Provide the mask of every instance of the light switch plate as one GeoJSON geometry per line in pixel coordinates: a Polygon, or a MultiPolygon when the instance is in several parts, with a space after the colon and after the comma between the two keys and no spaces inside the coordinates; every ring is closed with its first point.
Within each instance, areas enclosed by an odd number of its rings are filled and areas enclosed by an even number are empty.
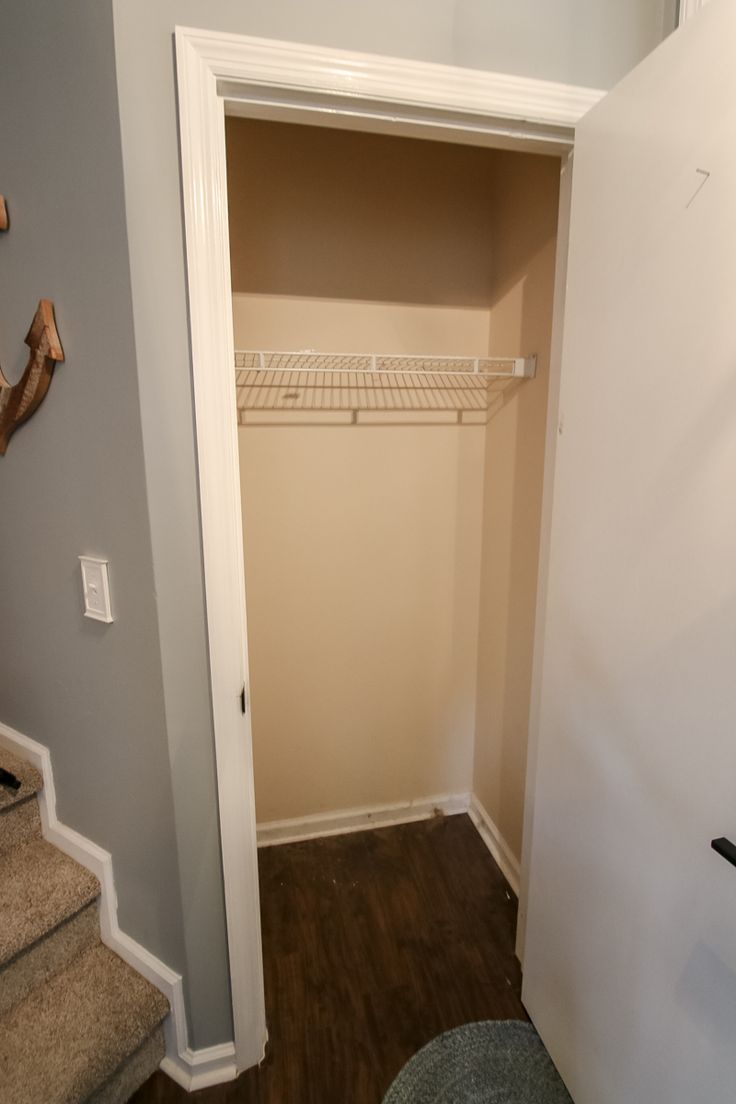
{"type": "Polygon", "coordinates": [[[113,619],[111,607],[109,578],[109,565],[108,561],[95,558],[80,556],[85,608],[84,613],[86,617],[106,623],[112,623],[113,619]]]}

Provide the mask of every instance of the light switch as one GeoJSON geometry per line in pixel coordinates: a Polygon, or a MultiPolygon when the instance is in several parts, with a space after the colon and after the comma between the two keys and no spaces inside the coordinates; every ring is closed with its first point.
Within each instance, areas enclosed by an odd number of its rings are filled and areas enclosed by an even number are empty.
{"type": "Polygon", "coordinates": [[[86,617],[107,623],[111,623],[113,619],[111,608],[109,578],[109,566],[108,561],[94,558],[80,556],[85,607],[84,613],[86,617]]]}

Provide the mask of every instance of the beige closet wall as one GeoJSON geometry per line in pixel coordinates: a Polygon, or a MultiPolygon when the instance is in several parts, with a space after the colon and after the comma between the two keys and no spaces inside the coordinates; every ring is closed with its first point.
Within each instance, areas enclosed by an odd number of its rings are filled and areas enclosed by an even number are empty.
{"type": "MultiPolygon", "coordinates": [[[[334,810],[471,790],[475,717],[484,428],[452,426],[282,427],[240,429],[257,808],[259,822],[334,810]]],[[[421,142],[229,119],[228,136],[235,340],[240,348],[483,355],[488,349],[492,225],[487,202],[492,160],[465,149],[421,142]]]]}
{"type": "Polygon", "coordinates": [[[469,790],[471,786],[477,652],[483,429],[478,427],[305,427],[240,429],[257,810],[259,822],[469,790]]]}
{"type": "MultiPolygon", "coordinates": [[[[484,427],[440,426],[325,427],[317,424],[303,427],[248,427],[239,429],[257,809],[259,823],[327,811],[407,801],[419,797],[470,792],[472,779],[479,606],[484,427]]],[[[235,346],[266,349],[311,347],[342,352],[380,347],[394,352],[483,353],[488,342],[489,310],[238,294],[234,298],[235,346]]]]}
{"type": "MultiPolygon", "coordinates": [[[[519,386],[484,427],[249,427],[240,431],[258,821],[267,821],[474,789],[516,848],[520,829],[546,393],[546,356],[541,354],[539,380],[519,386]]],[[[541,351],[548,340],[547,276],[553,268],[558,163],[552,159],[376,136],[231,119],[227,121],[235,338],[239,348],[483,355],[541,351]]]]}
{"type": "Polygon", "coordinates": [[[521,845],[540,527],[560,165],[555,159],[502,155],[506,163],[499,175],[494,207],[497,224],[494,284],[491,295],[491,345],[538,355],[537,378],[508,390],[489,422],[486,432],[476,733],[473,789],[515,856],[520,857],[521,845]]]}
{"type": "Polygon", "coordinates": [[[446,356],[480,356],[486,354],[491,314],[488,308],[443,307],[400,303],[314,298],[278,295],[233,294],[233,313],[236,348],[277,351],[315,348],[323,352],[349,353],[370,352],[446,356]]]}
{"type": "Polygon", "coordinates": [[[489,201],[502,158],[498,151],[403,138],[229,117],[226,121],[232,278],[233,292],[401,304],[488,308],[494,284],[494,216],[489,201]]]}

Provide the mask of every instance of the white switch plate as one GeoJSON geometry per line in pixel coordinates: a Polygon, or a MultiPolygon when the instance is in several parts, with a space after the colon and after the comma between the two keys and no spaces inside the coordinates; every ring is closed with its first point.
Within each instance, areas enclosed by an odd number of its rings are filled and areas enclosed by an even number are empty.
{"type": "Polygon", "coordinates": [[[111,607],[109,578],[109,566],[108,561],[89,557],[80,556],[85,607],[84,613],[86,617],[106,623],[112,623],[113,619],[111,607]]]}

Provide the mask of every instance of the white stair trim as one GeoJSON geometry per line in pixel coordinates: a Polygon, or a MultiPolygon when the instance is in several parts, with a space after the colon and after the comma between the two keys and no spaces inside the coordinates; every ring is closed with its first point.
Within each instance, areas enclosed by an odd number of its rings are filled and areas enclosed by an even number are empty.
{"type": "Polygon", "coordinates": [[[296,818],[266,822],[257,825],[258,848],[367,830],[429,819],[437,815],[452,815],[469,812],[472,795],[465,793],[434,795],[402,802],[346,809],[333,812],[308,815],[296,818]]]}
{"type": "Polygon", "coordinates": [[[498,828],[476,795],[472,795],[469,811],[469,815],[479,834],[518,899],[520,883],[520,863],[498,828]]]}
{"type": "Polygon", "coordinates": [[[102,942],[164,994],[172,1009],[164,1024],[166,1055],[160,1067],[180,1085],[188,1091],[233,1079],[237,1074],[234,1062],[235,1051],[233,1042],[193,1051],[188,1044],[188,1029],[181,976],[119,928],[117,917],[117,900],[111,854],[58,820],[56,812],[56,798],[50,749],[0,722],[0,747],[32,764],[43,776],[43,788],[37,795],[44,838],[98,877],[101,886],[100,909],[100,925],[102,942]]]}

